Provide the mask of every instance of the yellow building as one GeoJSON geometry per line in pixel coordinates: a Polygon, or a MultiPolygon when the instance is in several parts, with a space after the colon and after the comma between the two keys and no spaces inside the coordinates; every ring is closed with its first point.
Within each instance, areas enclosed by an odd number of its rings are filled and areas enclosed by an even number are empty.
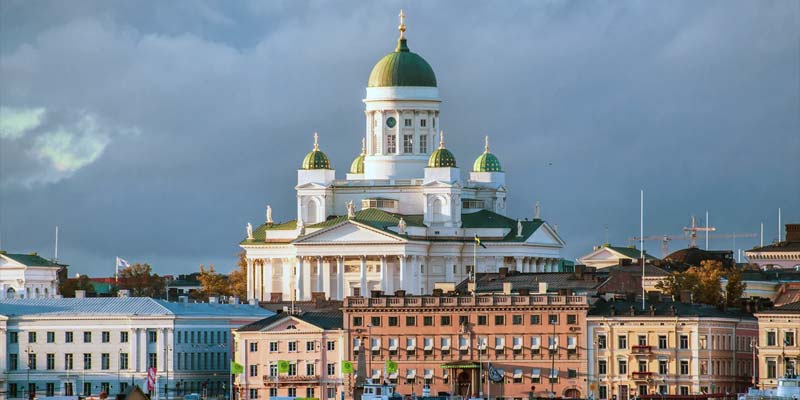
{"type": "Polygon", "coordinates": [[[752,315],[730,310],[721,310],[713,307],[672,302],[648,304],[643,311],[641,302],[601,302],[594,305],[587,318],[589,359],[587,383],[595,398],[623,400],[644,394],[659,394],[682,395],[706,393],[730,393],[743,392],[751,383],[753,360],[751,344],[758,332],[757,321],[752,315]]]}
{"type": "Polygon", "coordinates": [[[766,389],[776,388],[777,378],[789,374],[797,374],[797,367],[800,363],[800,346],[798,346],[798,331],[800,331],[800,302],[796,302],[755,313],[758,320],[759,338],[758,342],[759,374],[759,387],[766,389]]]}

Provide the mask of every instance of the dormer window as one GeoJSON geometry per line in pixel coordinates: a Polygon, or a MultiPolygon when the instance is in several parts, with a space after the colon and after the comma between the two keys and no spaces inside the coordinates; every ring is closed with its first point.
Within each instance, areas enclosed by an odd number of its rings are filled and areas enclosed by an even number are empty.
{"type": "Polygon", "coordinates": [[[384,209],[382,210],[392,211],[396,210],[398,206],[398,201],[393,199],[379,198],[372,198],[370,199],[364,199],[361,201],[362,209],[373,208],[384,209]]]}

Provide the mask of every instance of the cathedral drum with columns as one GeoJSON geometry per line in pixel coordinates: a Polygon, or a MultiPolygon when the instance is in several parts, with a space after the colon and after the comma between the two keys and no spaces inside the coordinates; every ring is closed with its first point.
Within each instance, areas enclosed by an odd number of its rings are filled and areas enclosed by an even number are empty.
{"type": "Polygon", "coordinates": [[[440,120],[440,99],[434,70],[421,56],[410,51],[405,34],[404,16],[401,12],[400,35],[395,50],[378,61],[369,76],[365,100],[366,129],[359,155],[353,160],[345,179],[338,179],[329,159],[320,148],[318,135],[314,134],[313,150],[306,155],[297,172],[297,207],[295,220],[279,223],[273,221],[271,207],[267,207],[265,223],[254,228],[248,223],[246,239],[239,244],[245,250],[248,267],[248,298],[263,301],[311,300],[313,292],[324,293],[325,298],[340,299],[349,296],[369,296],[376,290],[392,293],[400,289],[409,294],[429,294],[437,282],[460,283],[473,272],[492,272],[504,267],[523,272],[558,272],[561,264],[560,252],[565,243],[554,228],[540,218],[538,204],[533,218],[517,219],[507,216],[505,174],[497,157],[489,151],[488,136],[482,153],[475,160],[467,179],[463,181],[455,156],[446,147],[440,120]]]}

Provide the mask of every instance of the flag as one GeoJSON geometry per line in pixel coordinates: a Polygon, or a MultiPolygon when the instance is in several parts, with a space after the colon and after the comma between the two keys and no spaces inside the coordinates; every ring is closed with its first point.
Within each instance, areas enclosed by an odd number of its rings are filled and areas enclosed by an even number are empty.
{"type": "Polygon", "coordinates": [[[153,391],[155,388],[156,372],[156,368],[152,367],[151,366],[148,370],[147,381],[147,387],[148,391],[153,391]]]}
{"type": "Polygon", "coordinates": [[[350,374],[354,373],[353,363],[349,361],[342,361],[342,373],[346,374],[350,374]]]}
{"type": "Polygon", "coordinates": [[[482,242],[480,238],[479,238],[477,234],[474,236],[474,240],[477,245],[480,246],[484,248],[486,248],[486,247],[482,242]]]}
{"type": "Polygon", "coordinates": [[[488,365],[489,373],[489,378],[492,382],[499,383],[503,381],[503,375],[489,363],[488,365]]]}
{"type": "Polygon", "coordinates": [[[285,360],[279,360],[278,363],[278,372],[281,373],[288,373],[289,371],[290,365],[289,361],[285,360]]]}
{"type": "Polygon", "coordinates": [[[398,366],[397,362],[391,360],[387,360],[385,364],[386,372],[389,373],[397,373],[398,371],[398,366]]]}
{"type": "Polygon", "coordinates": [[[230,368],[230,373],[234,375],[243,373],[244,371],[244,366],[234,361],[231,361],[230,368]]]}
{"type": "Polygon", "coordinates": [[[116,257],[116,267],[119,268],[126,268],[130,266],[128,262],[125,260],[119,257],[116,257]]]}

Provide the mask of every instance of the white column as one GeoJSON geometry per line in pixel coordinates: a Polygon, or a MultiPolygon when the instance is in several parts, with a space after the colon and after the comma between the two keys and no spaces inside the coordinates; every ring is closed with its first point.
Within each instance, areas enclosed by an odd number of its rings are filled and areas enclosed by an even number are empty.
{"type": "Polygon", "coordinates": [[[403,136],[403,132],[404,122],[400,110],[395,111],[397,122],[395,128],[395,137],[396,137],[395,141],[396,145],[395,152],[398,155],[402,153],[403,142],[402,140],[403,136]]]}
{"type": "Polygon", "coordinates": [[[326,298],[335,299],[331,285],[331,273],[332,263],[329,258],[329,260],[323,260],[322,264],[323,266],[323,290],[326,294],[326,298]]]}
{"type": "Polygon", "coordinates": [[[282,300],[289,301],[294,297],[293,288],[297,283],[292,281],[295,279],[292,271],[294,270],[293,260],[290,258],[282,258],[280,267],[281,271],[281,284],[282,300]]]}
{"type": "Polygon", "coordinates": [[[515,261],[515,270],[521,272],[522,268],[522,257],[514,257],[515,261]]]}
{"type": "Polygon", "coordinates": [[[367,287],[367,275],[366,256],[360,256],[360,286],[361,296],[365,298],[369,297],[370,293],[367,287]]]}
{"type": "Polygon", "coordinates": [[[378,111],[375,111],[376,116],[375,114],[374,118],[377,118],[377,122],[375,122],[374,139],[376,139],[375,145],[376,155],[383,155],[385,152],[385,136],[384,127],[385,123],[384,119],[385,119],[382,109],[378,111]]]}
{"type": "Polygon", "coordinates": [[[406,281],[407,283],[406,276],[407,273],[406,268],[406,255],[401,255],[397,258],[399,258],[399,290],[406,290],[410,293],[412,292],[406,286],[406,281]]]}
{"type": "Polygon", "coordinates": [[[301,301],[304,299],[304,284],[303,280],[304,274],[304,262],[303,257],[297,257],[297,265],[295,279],[296,300],[301,301]]]}
{"type": "Polygon", "coordinates": [[[316,261],[317,269],[317,286],[316,291],[319,292],[323,292],[324,290],[323,282],[324,278],[323,269],[323,261],[321,256],[318,256],[316,261]]]}
{"type": "Polygon", "coordinates": [[[263,266],[264,260],[260,259],[254,264],[255,274],[255,278],[254,286],[255,292],[253,298],[256,298],[257,300],[261,300],[263,291],[263,266]]]}
{"type": "Polygon", "coordinates": [[[148,363],[147,340],[147,333],[146,329],[142,328],[139,331],[139,358],[140,372],[147,372],[148,363]]]}
{"type": "Polygon", "coordinates": [[[344,263],[343,257],[340,256],[336,258],[337,262],[337,289],[336,291],[337,295],[336,299],[343,300],[345,296],[343,292],[344,284],[343,286],[344,263]]]}
{"type": "MultiPolygon", "coordinates": [[[[5,328],[0,328],[0,337],[5,340],[0,340],[0,354],[4,355],[0,359],[0,371],[6,371],[6,363],[7,365],[6,356],[8,353],[6,349],[6,342],[5,338],[7,337],[7,332],[5,328]]],[[[1,387],[0,389],[6,389],[5,387],[1,387]]]]}
{"type": "Polygon", "coordinates": [[[495,272],[499,272],[500,267],[504,267],[504,257],[497,256],[499,257],[495,257],[495,264],[496,264],[494,273],[495,272]]]}
{"type": "MultiPolygon", "coordinates": [[[[167,352],[165,361],[167,370],[173,373],[174,369],[175,360],[174,331],[173,327],[165,329],[166,339],[167,352]]],[[[170,387],[174,387],[174,383],[170,383],[170,387]]]]}
{"type": "Polygon", "coordinates": [[[394,272],[396,268],[393,264],[389,262],[390,260],[386,259],[387,268],[386,279],[387,281],[386,286],[387,284],[386,292],[390,294],[394,293],[395,289],[394,278],[395,273],[394,272]]]}
{"type": "Polygon", "coordinates": [[[412,153],[419,154],[419,137],[420,135],[418,118],[420,113],[414,110],[413,123],[414,128],[413,141],[413,146],[412,153]]]}
{"type": "MultiPolygon", "coordinates": [[[[388,289],[387,263],[386,256],[382,255],[380,258],[380,290],[386,293],[388,289]]],[[[399,120],[398,125],[399,127],[399,120]]]]}
{"type": "Polygon", "coordinates": [[[452,257],[443,257],[444,268],[445,274],[445,281],[448,282],[453,282],[454,280],[453,270],[452,266],[453,262],[454,262],[452,257]]]}
{"type": "Polygon", "coordinates": [[[264,292],[265,299],[261,299],[268,301],[271,297],[271,293],[274,291],[273,287],[274,267],[274,259],[270,258],[266,260],[264,279],[263,283],[264,287],[265,294],[264,292]]]}
{"type": "Polygon", "coordinates": [[[164,372],[166,364],[165,361],[166,344],[165,329],[161,328],[156,330],[156,341],[157,339],[156,347],[157,361],[156,366],[156,370],[160,372],[164,372]]]}
{"type": "Polygon", "coordinates": [[[313,289],[311,285],[311,259],[308,264],[304,266],[302,277],[303,287],[303,291],[304,295],[303,300],[309,300],[310,298],[311,292],[313,289]]]}
{"type": "Polygon", "coordinates": [[[247,259],[246,261],[247,275],[247,297],[251,299],[253,294],[252,285],[253,287],[252,282],[253,278],[252,273],[252,268],[253,262],[251,259],[247,259]]]}
{"type": "Polygon", "coordinates": [[[138,337],[138,329],[130,329],[128,335],[129,335],[128,342],[129,349],[128,350],[128,358],[129,370],[133,372],[138,371],[137,357],[138,337]]]}

